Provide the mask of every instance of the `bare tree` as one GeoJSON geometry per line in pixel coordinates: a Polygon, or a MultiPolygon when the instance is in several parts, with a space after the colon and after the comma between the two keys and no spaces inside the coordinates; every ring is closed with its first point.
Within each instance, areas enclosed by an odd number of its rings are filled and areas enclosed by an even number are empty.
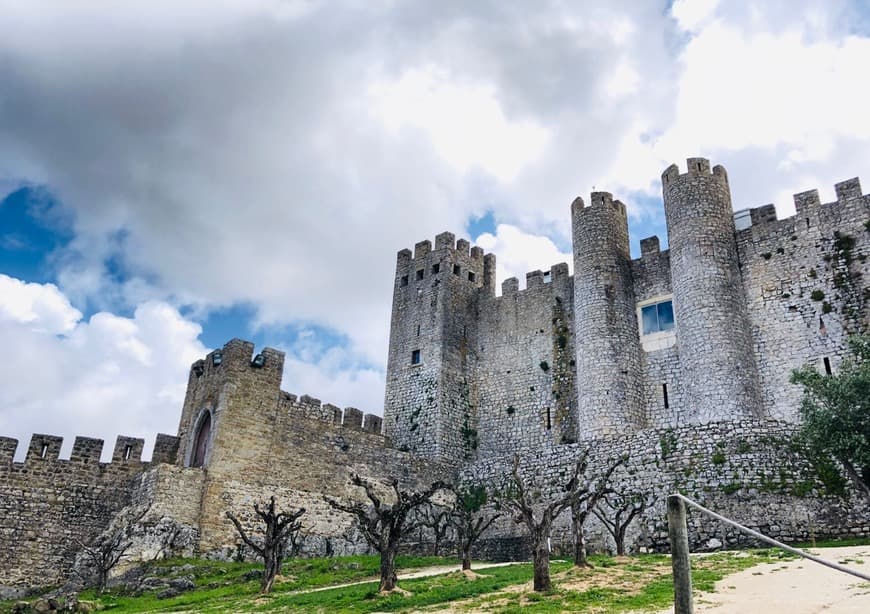
{"type": "Polygon", "coordinates": [[[625,540],[627,529],[634,519],[644,511],[653,505],[655,499],[652,494],[635,492],[621,493],[612,492],[604,495],[600,500],[600,504],[597,508],[593,509],[593,513],[602,523],[614,539],[616,546],[616,554],[623,557],[626,553],[625,540]]]}
{"type": "Polygon", "coordinates": [[[463,489],[454,489],[455,502],[448,519],[456,531],[459,549],[462,561],[462,570],[471,570],[471,552],[472,548],[479,538],[501,514],[497,513],[488,516],[480,511],[489,499],[486,488],[478,485],[463,489]]]}
{"type": "Polygon", "coordinates": [[[610,465],[601,477],[587,476],[588,462],[588,451],[585,451],[576,464],[573,480],[566,488],[570,501],[572,528],[574,565],[578,567],[592,567],[588,561],[585,541],[584,528],[585,522],[603,497],[612,492],[609,482],[614,471],[628,459],[621,457],[610,465]]]}
{"type": "MultiPolygon", "coordinates": [[[[112,525],[87,544],[76,539],[76,542],[81,549],[81,555],[86,561],[85,565],[91,572],[95,578],[94,585],[99,593],[103,593],[107,585],[109,574],[126,554],[133,542],[129,535],[130,529],[140,521],[149,510],[150,506],[142,508],[129,508],[121,512],[113,521],[112,525]]],[[[84,578],[87,574],[80,574],[84,578]]]]}
{"type": "Polygon", "coordinates": [[[295,536],[301,528],[301,522],[299,518],[306,512],[305,508],[301,508],[294,512],[276,512],[275,496],[271,496],[269,506],[264,510],[260,509],[259,504],[254,503],[254,510],[266,526],[266,530],[260,543],[249,536],[236,516],[227,510],[226,516],[231,520],[243,541],[264,560],[264,571],[260,589],[261,594],[271,592],[275,577],[279,572],[288,541],[295,541],[295,536]]]}
{"type": "Polygon", "coordinates": [[[548,540],[553,521],[570,505],[574,494],[571,489],[578,484],[577,475],[581,467],[581,463],[577,463],[571,478],[564,488],[565,492],[560,498],[547,503],[539,490],[532,491],[519,472],[519,456],[514,456],[510,485],[501,495],[501,504],[511,512],[515,523],[525,525],[532,542],[534,574],[533,589],[539,592],[549,591],[552,587],[549,570],[549,547],[548,540]]]}
{"type": "Polygon", "coordinates": [[[441,546],[451,527],[450,518],[450,510],[446,507],[430,503],[420,507],[419,520],[422,526],[431,530],[433,538],[433,552],[434,556],[439,556],[441,551],[441,546]]]}
{"type": "Polygon", "coordinates": [[[422,519],[411,520],[409,515],[422,505],[429,502],[436,492],[445,488],[445,484],[439,481],[433,483],[423,491],[416,492],[401,490],[396,479],[392,480],[391,485],[395,500],[392,504],[384,503],[378,495],[372,482],[353,474],[350,482],[355,486],[363,488],[370,504],[366,504],[358,502],[346,503],[324,496],[324,500],[333,508],[354,516],[364,537],[371,547],[380,554],[380,580],[379,591],[388,592],[396,589],[397,579],[395,568],[395,560],[401,540],[421,526],[422,519]]]}

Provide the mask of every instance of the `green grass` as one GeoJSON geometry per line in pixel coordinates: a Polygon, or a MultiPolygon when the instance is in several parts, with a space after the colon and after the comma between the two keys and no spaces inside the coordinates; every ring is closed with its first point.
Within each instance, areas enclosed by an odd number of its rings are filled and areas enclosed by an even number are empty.
{"type": "MultiPolygon", "coordinates": [[[[477,570],[483,576],[471,581],[459,572],[401,581],[400,586],[411,594],[377,595],[378,557],[364,556],[292,560],[286,563],[274,592],[266,596],[257,595],[258,579],[243,580],[258,565],[182,559],[148,564],[147,575],[166,577],[192,576],[197,588],[173,598],[158,599],[155,591],[139,595],[112,593],[100,596],[87,592],[81,594],[81,599],[95,601],[110,612],[253,612],[260,611],[354,613],[379,612],[410,612],[449,603],[462,611],[500,613],[586,611],[609,613],[668,608],[672,603],[673,593],[669,556],[649,554],[622,559],[599,555],[590,557],[593,569],[576,569],[569,562],[555,561],[550,565],[555,590],[543,594],[531,592],[532,566],[528,563],[477,570]],[[309,592],[300,591],[371,579],[361,584],[309,592]]],[[[692,559],[695,591],[712,592],[716,583],[728,575],[761,563],[781,562],[794,557],[776,549],[723,552],[692,559]]],[[[399,557],[400,570],[456,563],[454,559],[427,557],[399,557]]],[[[851,545],[852,540],[843,540],[833,545],[851,545]]]]}

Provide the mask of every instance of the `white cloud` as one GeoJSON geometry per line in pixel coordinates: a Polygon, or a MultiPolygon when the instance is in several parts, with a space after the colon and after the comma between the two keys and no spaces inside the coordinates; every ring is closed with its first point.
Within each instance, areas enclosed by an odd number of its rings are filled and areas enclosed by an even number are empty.
{"type": "Polygon", "coordinates": [[[552,240],[545,236],[530,234],[514,226],[506,224],[499,224],[496,229],[496,233],[483,233],[473,242],[485,250],[496,254],[496,267],[497,293],[500,293],[501,282],[510,277],[518,278],[521,288],[525,287],[526,273],[536,270],[549,271],[552,266],[559,263],[568,263],[569,269],[573,269],[573,257],[571,253],[561,252],[552,240]]]}
{"type": "Polygon", "coordinates": [[[682,28],[689,31],[696,30],[707,21],[711,19],[721,0],[675,0],[671,8],[671,12],[682,28]]]}
{"type": "Polygon", "coordinates": [[[432,66],[409,70],[394,81],[373,83],[370,90],[374,112],[393,133],[412,127],[422,130],[438,154],[457,171],[463,173],[478,167],[506,182],[512,181],[523,167],[540,156],[549,138],[549,130],[539,123],[528,120],[513,121],[506,117],[495,95],[494,87],[451,82],[449,74],[432,66]]]}
{"type": "Polygon", "coordinates": [[[298,359],[289,354],[286,358],[282,388],[287,391],[299,395],[306,394],[341,407],[353,406],[367,413],[383,415],[385,381],[384,372],[375,369],[343,364],[347,354],[341,349],[333,349],[316,362],[309,362],[298,359]]]}
{"type": "Polygon", "coordinates": [[[64,455],[70,452],[76,434],[105,439],[103,458],[109,458],[117,434],[146,437],[146,457],[150,453],[156,432],[176,433],[190,363],[205,354],[206,348],[197,340],[201,327],[182,317],[173,307],[161,302],[143,303],[130,318],[99,312],[86,322],[53,285],[27,284],[0,274],[3,316],[0,320],[0,338],[15,352],[0,371],[0,434],[19,438],[18,458],[23,455],[31,433],[38,432],[64,436],[64,455]],[[32,304],[32,309],[5,310],[8,305],[18,306],[32,304]]]}
{"type": "MultiPolygon", "coordinates": [[[[207,309],[241,303],[254,305],[261,326],[307,321],[348,341],[327,359],[323,350],[289,357],[286,389],[373,411],[381,406],[395,252],[446,229],[461,234],[469,217],[492,209],[499,230],[477,241],[497,255],[499,280],[567,260],[571,199],[598,188],[624,200],[630,190],[658,194],[660,173],[669,163],[700,154],[728,167],[736,207],[760,205],[787,194],[865,173],[870,155],[870,119],[864,108],[863,73],[870,60],[865,15],[849,0],[771,0],[759,3],[676,0],[670,13],[649,0],[617,0],[596,5],[542,0],[532,12],[525,1],[412,3],[156,0],[147,4],[75,2],[47,3],[0,0],[4,24],[1,41],[0,186],[8,190],[22,182],[46,185],[74,215],[74,240],[53,262],[59,263],[58,288],[9,282],[14,301],[0,292],[2,329],[34,372],[53,382],[44,365],[57,364],[83,417],[90,397],[97,414],[122,396],[121,384],[153,402],[153,389],[127,368],[157,374],[169,348],[154,345],[169,331],[189,325],[168,304],[207,309]],[[88,304],[107,311],[83,323],[74,307],[88,304]],[[78,351],[95,368],[76,370],[78,351]],[[132,319],[110,315],[140,307],[132,319]],[[171,311],[159,318],[155,306],[171,311]]],[[[60,403],[61,380],[47,387],[41,400],[35,378],[13,388],[30,416],[60,403]]],[[[186,328],[179,341],[187,350],[197,346],[196,335],[186,328]]]]}
{"type": "Polygon", "coordinates": [[[57,334],[69,333],[83,315],[72,306],[66,296],[61,293],[54,284],[46,284],[28,283],[0,273],[0,322],[6,321],[26,327],[38,333],[57,334]]]}

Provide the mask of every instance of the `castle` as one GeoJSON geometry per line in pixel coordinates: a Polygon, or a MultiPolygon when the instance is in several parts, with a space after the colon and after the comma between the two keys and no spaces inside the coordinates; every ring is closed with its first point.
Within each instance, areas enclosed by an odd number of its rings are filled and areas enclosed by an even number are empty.
{"type": "MultiPolygon", "coordinates": [[[[192,365],[177,435],[159,435],[151,462],[141,461],[142,439],[118,437],[111,463],[100,463],[103,441],[78,437],[69,459],[59,459],[60,438],[34,434],[23,463],[13,462],[18,441],[0,437],[0,592],[12,594],[28,585],[62,583],[76,563],[76,537],[85,542],[118,524],[133,507],[145,511],[132,530],[131,559],[173,555],[233,556],[238,540],[224,513],[229,510],[253,523],[251,502],[274,495],[283,503],[305,506],[303,551],[318,554],[361,552],[367,549],[348,517],[326,506],[322,496],[359,497],[347,484],[351,472],[377,479],[396,477],[412,487],[440,479],[496,485],[508,473],[513,457],[546,488],[554,487],[583,452],[590,449],[592,471],[622,454],[629,459],[617,477],[622,485],[662,494],[679,489],[760,530],[789,541],[815,534],[869,535],[867,506],[827,485],[792,443],[801,390],[787,381],[792,369],[814,362],[822,372],[837,372],[849,335],[869,329],[870,195],[863,196],[857,178],[835,185],[837,201],[823,204],[815,190],[795,195],[796,215],[778,221],[773,205],[733,213],[726,170],[694,157],[683,174],[674,164],[661,176],[669,249],[661,252],[657,236],[641,240],[641,258],[630,258],[626,206],[603,191],[572,202],[573,277],[566,263],[528,273],[523,291],[515,278],[505,280],[496,296],[494,256],[447,232],[397,253],[384,418],[281,391],[284,353],[267,348],[255,355],[253,344],[235,339],[192,365]]],[[[519,530],[504,517],[481,544],[482,554],[505,558],[522,555],[525,546],[519,530]]],[[[647,511],[630,536],[636,547],[666,549],[666,525],[659,505],[647,511]]],[[[739,537],[704,519],[692,517],[690,533],[697,548],[715,538],[733,544],[739,537]]],[[[553,542],[558,549],[570,542],[567,516],[555,524],[553,542]]],[[[606,545],[594,523],[589,530],[606,545]]]]}

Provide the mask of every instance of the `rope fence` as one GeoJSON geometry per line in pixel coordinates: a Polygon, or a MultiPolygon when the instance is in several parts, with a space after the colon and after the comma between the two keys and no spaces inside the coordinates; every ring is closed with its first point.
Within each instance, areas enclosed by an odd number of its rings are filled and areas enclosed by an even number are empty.
{"type": "Polygon", "coordinates": [[[693,614],[691,577],[686,510],[687,505],[711,517],[729,525],[759,540],[824,566],[859,578],[870,582],[870,575],[865,574],[819,557],[776,540],[721,515],[680,494],[671,494],[667,501],[669,536],[671,547],[675,602],[675,614],[693,614]]]}

